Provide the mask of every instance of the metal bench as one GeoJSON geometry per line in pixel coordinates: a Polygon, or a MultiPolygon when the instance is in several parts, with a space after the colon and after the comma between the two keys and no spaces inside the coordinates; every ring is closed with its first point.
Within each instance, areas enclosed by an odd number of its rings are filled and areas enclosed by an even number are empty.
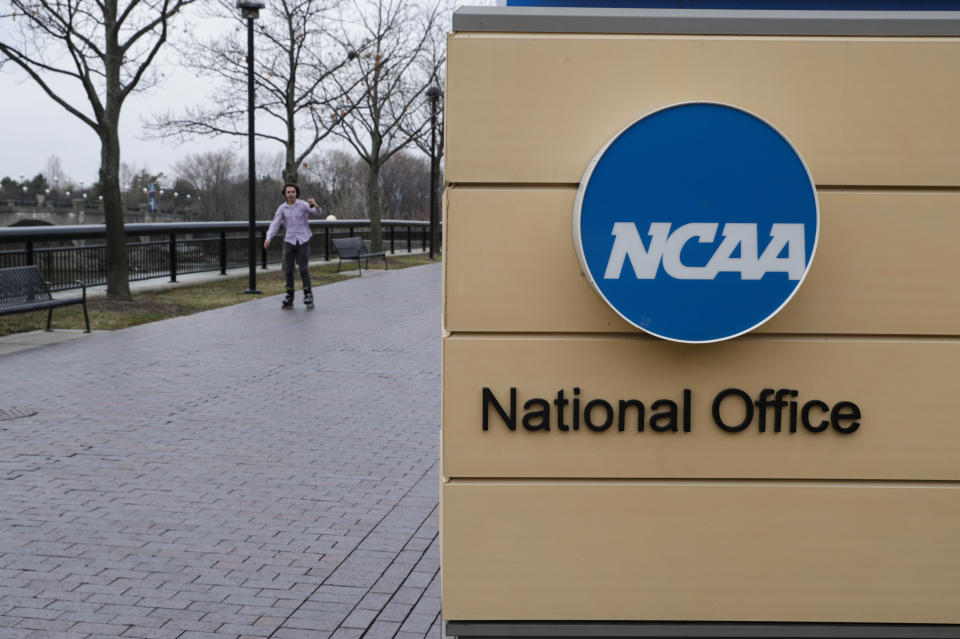
{"type": "Polygon", "coordinates": [[[87,333],[91,332],[86,304],[86,284],[80,281],[76,281],[82,288],[82,297],[76,297],[53,299],[48,286],[37,266],[25,266],[0,269],[0,315],[48,309],[48,314],[46,330],[51,331],[52,310],[56,307],[82,303],[87,333]]]}
{"type": "Polygon", "coordinates": [[[357,236],[344,238],[333,238],[332,241],[337,251],[339,260],[337,273],[340,272],[341,264],[344,259],[357,259],[358,271],[362,277],[362,272],[360,259],[367,259],[367,267],[369,270],[369,257],[384,257],[385,269],[388,270],[387,258],[385,252],[379,252],[373,253],[367,252],[366,246],[362,238],[357,236]]]}

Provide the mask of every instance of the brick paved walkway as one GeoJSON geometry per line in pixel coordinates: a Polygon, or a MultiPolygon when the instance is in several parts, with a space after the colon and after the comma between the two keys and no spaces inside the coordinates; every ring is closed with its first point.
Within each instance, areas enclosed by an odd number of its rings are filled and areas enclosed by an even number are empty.
{"type": "Polygon", "coordinates": [[[0,639],[25,637],[90,638],[312,637],[409,639],[441,636],[437,519],[440,359],[440,268],[439,264],[367,276],[315,289],[317,308],[282,311],[279,297],[0,356],[0,409],[37,409],[38,415],[0,421],[0,639]]]}

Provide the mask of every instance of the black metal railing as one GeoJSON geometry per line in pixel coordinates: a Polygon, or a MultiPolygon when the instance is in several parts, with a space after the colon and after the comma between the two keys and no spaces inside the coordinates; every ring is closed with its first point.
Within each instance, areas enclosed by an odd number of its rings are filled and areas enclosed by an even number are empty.
{"type": "MultiPolygon", "coordinates": [[[[195,222],[191,223],[126,224],[130,282],[167,276],[174,283],[179,274],[218,271],[225,275],[228,269],[248,266],[248,222],[195,222]]],[[[93,286],[106,284],[105,225],[82,225],[78,226],[37,226],[0,228],[0,268],[36,264],[53,290],[64,290],[76,287],[76,279],[93,286]]],[[[321,220],[309,222],[314,234],[310,257],[329,259],[336,256],[331,240],[338,237],[358,236],[369,238],[369,220],[321,220]]],[[[384,248],[387,252],[426,250],[429,245],[429,223],[424,221],[384,220],[382,226],[384,248]]],[[[257,224],[260,268],[282,262],[282,241],[272,242],[269,250],[261,249],[269,223],[263,220],[257,224]]]]}

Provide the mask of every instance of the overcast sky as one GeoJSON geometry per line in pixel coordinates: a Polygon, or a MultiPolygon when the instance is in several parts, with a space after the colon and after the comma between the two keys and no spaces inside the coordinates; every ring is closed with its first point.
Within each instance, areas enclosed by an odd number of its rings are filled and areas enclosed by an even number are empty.
{"type": "MultiPolygon", "coordinates": [[[[0,155],[0,175],[18,178],[21,173],[28,178],[45,171],[49,157],[59,156],[64,173],[75,181],[90,184],[98,180],[100,143],[93,130],[50,98],[17,67],[8,61],[0,69],[0,94],[3,98],[0,125],[3,151],[0,155]]],[[[246,148],[243,144],[224,138],[200,140],[176,147],[174,142],[144,141],[140,117],[201,102],[209,89],[205,80],[194,76],[176,64],[177,54],[166,44],[164,59],[161,63],[166,77],[163,86],[130,96],[123,105],[120,130],[121,144],[121,161],[134,167],[171,175],[171,165],[189,153],[213,149],[222,149],[234,144],[239,148],[246,148]]],[[[89,104],[76,81],[61,85],[61,91],[68,93],[73,104],[82,105],[82,111],[90,113],[89,104]]],[[[212,33],[229,26],[225,22],[207,21],[207,30],[212,33]]],[[[267,143],[261,143],[258,148],[268,149],[267,143]]]]}
{"type": "MultiPolygon", "coordinates": [[[[21,172],[27,179],[45,171],[49,157],[59,156],[64,173],[75,181],[90,184],[98,180],[100,143],[93,130],[51,99],[19,69],[7,61],[0,69],[0,139],[3,151],[0,155],[0,177],[9,176],[18,179],[21,172]]],[[[120,130],[121,146],[121,161],[138,170],[146,167],[151,173],[164,172],[168,177],[173,175],[172,165],[190,153],[231,148],[246,157],[246,140],[227,137],[200,139],[177,146],[173,141],[149,141],[144,139],[140,118],[170,110],[180,111],[183,107],[202,102],[209,90],[208,79],[196,76],[176,65],[176,52],[167,46],[162,65],[166,77],[162,87],[130,96],[123,105],[120,130]]],[[[282,146],[266,141],[257,141],[257,155],[281,153],[282,146]]],[[[78,86],[72,86],[72,102],[89,112],[88,102],[78,86]]],[[[206,32],[215,33],[233,26],[228,23],[211,21],[205,27],[206,32]]],[[[492,4],[491,0],[456,4],[492,4]]]]}
{"type": "MultiPolygon", "coordinates": [[[[45,171],[49,157],[59,156],[64,173],[72,179],[90,184],[98,180],[100,143],[94,131],[51,99],[33,82],[11,68],[0,73],[0,95],[4,96],[2,124],[3,152],[0,156],[0,176],[11,176],[18,180],[21,173],[29,178],[45,171]]],[[[226,147],[231,143],[225,138],[193,142],[176,147],[173,142],[143,141],[139,117],[182,105],[204,93],[203,81],[180,72],[167,81],[165,87],[150,95],[134,95],[124,104],[120,132],[122,161],[138,169],[146,168],[153,172],[163,171],[170,176],[170,166],[187,153],[226,147]]],[[[72,102],[85,104],[85,97],[77,91],[72,102]]]]}

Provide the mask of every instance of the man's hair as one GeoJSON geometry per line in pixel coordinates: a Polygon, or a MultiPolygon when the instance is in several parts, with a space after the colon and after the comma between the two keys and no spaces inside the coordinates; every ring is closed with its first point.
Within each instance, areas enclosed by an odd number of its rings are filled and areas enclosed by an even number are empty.
{"type": "Polygon", "coordinates": [[[292,187],[294,188],[296,192],[296,196],[299,197],[300,195],[300,188],[297,184],[293,183],[285,183],[282,190],[282,193],[285,197],[285,194],[287,187],[292,187]]]}

